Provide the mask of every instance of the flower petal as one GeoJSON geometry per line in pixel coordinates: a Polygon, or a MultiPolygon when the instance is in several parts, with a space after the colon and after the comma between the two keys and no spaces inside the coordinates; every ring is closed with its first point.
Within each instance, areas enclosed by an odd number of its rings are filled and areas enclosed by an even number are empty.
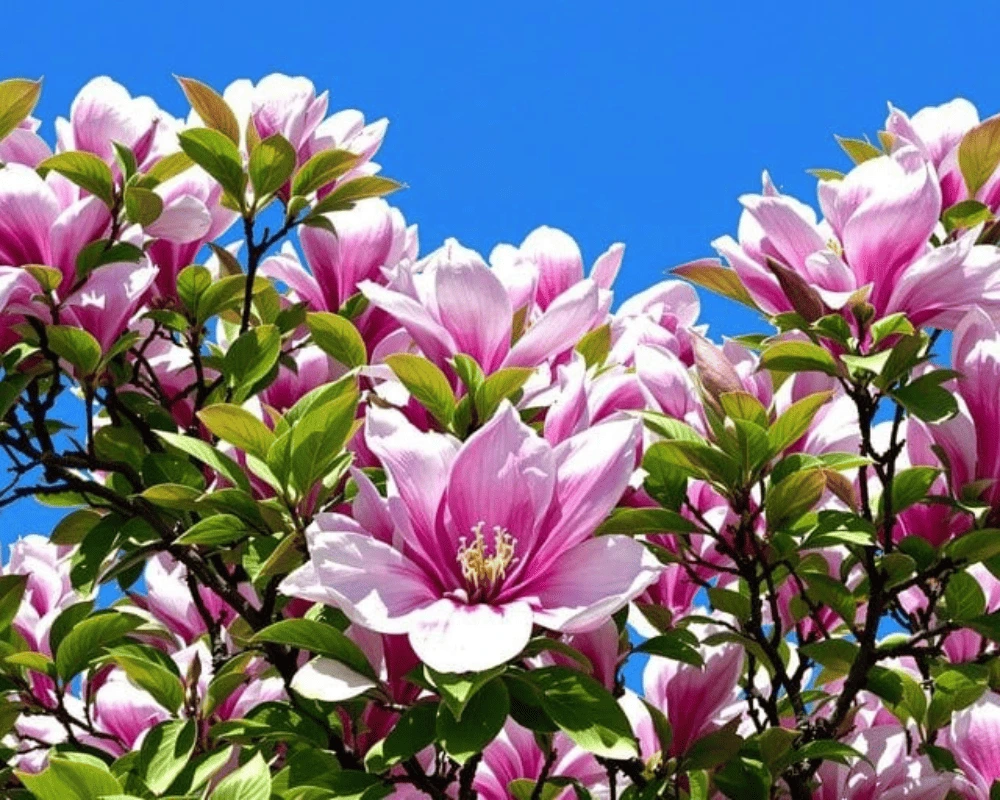
{"type": "Polygon", "coordinates": [[[530,639],[532,627],[532,612],[527,603],[517,602],[499,606],[484,604],[467,605],[448,599],[442,599],[420,613],[418,621],[408,636],[415,652],[427,666],[440,672],[453,673],[482,671],[506,662],[518,655],[530,639]]]}
{"type": "Polygon", "coordinates": [[[547,573],[531,585],[531,591],[537,593],[535,620],[539,624],[552,629],[568,633],[582,632],[598,626],[654,582],[663,570],[663,565],[640,543],[626,536],[604,536],[588,540],[574,547],[557,559],[547,573]]]}

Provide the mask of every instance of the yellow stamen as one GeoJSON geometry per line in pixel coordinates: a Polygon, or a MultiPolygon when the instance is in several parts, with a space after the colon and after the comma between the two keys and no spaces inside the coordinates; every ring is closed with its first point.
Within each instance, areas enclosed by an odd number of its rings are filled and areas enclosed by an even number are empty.
{"type": "Polygon", "coordinates": [[[832,238],[828,240],[827,245],[828,249],[835,253],[839,257],[843,257],[843,249],[841,244],[836,239],[832,238]]]}
{"type": "Polygon", "coordinates": [[[516,560],[514,557],[516,541],[506,530],[498,526],[494,528],[493,555],[488,555],[483,529],[484,524],[481,522],[472,529],[474,536],[472,543],[468,543],[466,537],[461,537],[457,556],[464,578],[474,592],[493,589],[505,576],[507,568],[516,560]]]}

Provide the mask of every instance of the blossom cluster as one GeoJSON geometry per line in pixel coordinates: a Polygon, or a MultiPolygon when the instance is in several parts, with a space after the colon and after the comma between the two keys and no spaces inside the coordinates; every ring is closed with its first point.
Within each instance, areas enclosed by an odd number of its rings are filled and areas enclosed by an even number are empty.
{"type": "Polygon", "coordinates": [[[779,191],[766,173],[760,193],[744,195],[737,233],[711,243],[721,259],[698,259],[631,298],[613,292],[626,248],[615,242],[590,263],[568,233],[544,226],[483,256],[451,238],[428,252],[389,195],[402,187],[374,162],[388,125],[330,105],[308,79],[274,75],[217,91],[194,79],[178,79],[192,111],[180,119],[104,77],[83,88],[49,145],[32,115],[41,85],[27,80],[0,81],[0,438],[10,473],[0,507],[32,499],[67,509],[51,535],[21,535],[0,564],[0,763],[0,781],[10,796],[176,798],[568,798],[992,800],[1000,790],[1000,402],[1000,124],[961,99],[909,115],[893,107],[876,139],[840,139],[852,168],[816,171],[819,210],[779,191]],[[692,283],[755,309],[766,332],[713,342],[692,283]],[[642,670],[641,686],[626,686],[625,670],[642,670]]]}

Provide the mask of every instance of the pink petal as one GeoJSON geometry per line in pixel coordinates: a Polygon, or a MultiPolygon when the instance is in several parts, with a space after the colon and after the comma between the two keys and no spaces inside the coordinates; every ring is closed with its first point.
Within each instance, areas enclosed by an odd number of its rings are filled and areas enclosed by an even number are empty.
{"type": "Polygon", "coordinates": [[[545,575],[532,583],[531,590],[537,593],[535,602],[535,622],[551,629],[569,633],[577,633],[597,627],[653,583],[663,570],[663,565],[640,543],[626,536],[603,536],[585,541],[566,552],[554,562],[545,575]]]}
{"type": "Polygon", "coordinates": [[[9,164],[0,171],[0,264],[14,266],[29,264],[49,264],[49,235],[60,211],[58,202],[53,192],[33,169],[19,164],[9,164]]]}
{"type": "Polygon", "coordinates": [[[144,229],[147,235],[177,243],[190,242],[205,237],[212,225],[212,216],[204,201],[194,196],[186,195],[166,203],[160,216],[144,229]]]}
{"type": "Polygon", "coordinates": [[[514,366],[533,367],[571,348],[594,323],[598,310],[598,288],[591,280],[582,280],[560,295],[518,341],[511,350],[504,362],[504,366],[514,366]]]}
{"type": "Polygon", "coordinates": [[[366,421],[365,436],[368,446],[382,463],[391,481],[391,485],[405,507],[405,519],[410,527],[404,534],[413,533],[408,538],[408,544],[415,549],[418,557],[441,575],[450,575],[455,569],[455,550],[439,541],[437,529],[438,512],[458,450],[457,441],[441,434],[420,432],[399,411],[370,407],[366,421]]]}
{"type": "Polygon", "coordinates": [[[590,277],[601,289],[611,289],[619,271],[624,255],[625,245],[621,243],[615,243],[595,261],[591,271],[590,277]]]}
{"type": "Polygon", "coordinates": [[[536,299],[540,308],[544,309],[561,294],[584,278],[583,260],[578,246],[574,239],[561,230],[542,225],[530,233],[521,244],[520,249],[521,254],[536,265],[539,271],[539,281],[536,299]]]}
{"type": "Polygon", "coordinates": [[[530,639],[532,627],[532,612],[527,603],[518,602],[497,606],[485,604],[466,605],[449,599],[443,599],[421,612],[409,638],[415,652],[427,666],[440,672],[454,673],[483,671],[508,661],[518,655],[530,639]]]}
{"type": "Polygon", "coordinates": [[[439,320],[452,335],[459,352],[473,356],[487,374],[496,370],[510,346],[512,310],[510,300],[502,284],[476,253],[462,248],[446,246],[448,260],[434,264],[434,289],[439,320]]]}
{"type": "Polygon", "coordinates": [[[374,307],[381,309],[394,318],[403,326],[426,356],[440,366],[444,366],[449,358],[461,351],[450,332],[432,316],[426,308],[414,299],[400,292],[385,288],[370,281],[363,281],[358,287],[374,307]]]}
{"type": "Polygon", "coordinates": [[[278,255],[272,256],[264,260],[258,269],[261,275],[283,282],[296,294],[298,299],[308,303],[312,311],[337,311],[339,307],[330,308],[327,303],[324,294],[315,277],[309,274],[300,263],[293,248],[289,246],[278,255]]]}
{"type": "Polygon", "coordinates": [[[639,421],[614,420],[596,425],[560,444],[555,451],[557,469],[554,504],[546,523],[547,529],[537,551],[518,564],[517,570],[530,568],[533,574],[544,572],[551,563],[563,553],[589,537],[620,499],[634,470],[637,447],[642,433],[639,421]]]}
{"type": "Polygon", "coordinates": [[[322,517],[307,532],[311,561],[288,576],[280,586],[283,594],[332,605],[341,609],[352,621],[382,633],[405,633],[411,628],[414,612],[426,607],[435,601],[437,597],[425,573],[399,551],[367,534],[350,518],[329,514],[322,517]]]}
{"type": "Polygon", "coordinates": [[[454,536],[472,538],[474,529],[482,525],[487,539],[494,528],[504,529],[518,539],[528,537],[520,546],[525,547],[551,502],[555,477],[555,461],[551,447],[520,420],[519,413],[505,400],[492,419],[465,442],[452,463],[447,492],[447,505],[452,517],[454,536]]]}

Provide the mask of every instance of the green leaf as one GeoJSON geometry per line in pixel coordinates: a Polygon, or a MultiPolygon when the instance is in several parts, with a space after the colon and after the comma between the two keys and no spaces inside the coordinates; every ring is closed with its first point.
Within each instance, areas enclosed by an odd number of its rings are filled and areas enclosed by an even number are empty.
{"type": "Polygon", "coordinates": [[[693,635],[683,629],[675,629],[646,640],[634,648],[635,652],[646,653],[678,661],[700,667],[704,665],[704,659],[696,648],[697,640],[692,642],[693,635]]]}
{"type": "Polygon", "coordinates": [[[54,155],[40,163],[37,168],[40,174],[44,176],[50,171],[55,171],[73,183],[99,198],[110,208],[114,205],[114,180],[110,168],[106,163],[95,155],[84,151],[69,151],[54,155]]]}
{"type": "Polygon", "coordinates": [[[768,412],[756,397],[744,391],[723,392],[719,397],[719,402],[726,416],[733,420],[748,421],[766,429],[770,425],[768,412]]]}
{"type": "Polygon", "coordinates": [[[252,759],[221,781],[210,796],[212,800],[268,800],[271,796],[271,781],[269,767],[259,752],[252,759]]]}
{"type": "Polygon", "coordinates": [[[144,177],[143,183],[146,187],[155,186],[181,174],[195,165],[193,161],[185,152],[175,152],[160,158],[149,170],[144,177]]]}
{"type": "Polygon", "coordinates": [[[971,531],[948,543],[945,548],[945,554],[954,560],[960,562],[976,563],[988,560],[1000,554],[1000,529],[985,529],[971,531]]]}
{"type": "Polygon", "coordinates": [[[986,609],[986,600],[983,590],[976,579],[967,572],[958,572],[951,576],[947,584],[944,597],[946,610],[949,617],[957,621],[962,622],[982,615],[986,609]]]}
{"type": "Polygon", "coordinates": [[[760,362],[761,368],[782,372],[798,372],[817,371],[830,375],[836,375],[838,370],[836,363],[828,351],[821,347],[812,343],[797,341],[786,341],[777,343],[765,349],[761,355],[760,362]]]}
{"type": "Polygon", "coordinates": [[[958,163],[970,197],[974,197],[987,182],[1000,164],[1000,118],[991,118],[971,129],[963,137],[958,148],[958,163]]]}
{"type": "Polygon", "coordinates": [[[754,309],[758,311],[758,306],[744,286],[735,271],[724,267],[712,260],[697,261],[674,268],[672,272],[695,284],[754,309]]]}
{"type": "Polygon", "coordinates": [[[315,344],[338,362],[350,368],[360,367],[367,364],[368,357],[365,343],[357,329],[350,321],[340,315],[329,312],[315,312],[307,314],[306,321],[315,344]]]}
{"type": "Polygon", "coordinates": [[[597,681],[576,671],[563,667],[545,667],[528,673],[529,680],[541,691],[542,707],[547,714],[574,742],[587,751],[604,758],[625,759],[636,757],[638,752],[630,724],[614,697],[597,681]]]}
{"type": "Polygon", "coordinates": [[[8,628],[17,612],[27,584],[28,575],[12,575],[0,576],[0,633],[8,628]]]}
{"type": "Polygon", "coordinates": [[[942,216],[942,222],[947,233],[957,230],[974,228],[975,226],[993,219],[993,214],[987,206],[975,200],[964,200],[945,210],[942,216]]]}
{"type": "MultiPolygon", "coordinates": [[[[353,390],[329,402],[311,409],[294,425],[290,435],[291,474],[295,485],[303,494],[310,491],[314,483],[324,477],[338,462],[342,455],[343,449],[355,425],[358,394],[353,390]]],[[[280,440],[275,447],[276,452],[280,447],[280,440]]],[[[273,455],[269,454],[269,463],[273,455]]]]}
{"type": "Polygon", "coordinates": [[[939,385],[957,375],[952,370],[936,370],[926,373],[907,384],[893,391],[890,395],[901,404],[912,415],[926,422],[937,423],[944,421],[958,414],[958,403],[953,393],[939,385]]]}
{"type": "Polygon", "coordinates": [[[522,388],[534,371],[529,368],[511,367],[498,370],[485,378],[478,388],[475,394],[475,406],[480,423],[492,417],[502,401],[511,397],[522,388]]]}
{"type": "Polygon", "coordinates": [[[806,433],[816,414],[832,398],[833,392],[818,392],[809,395],[788,407],[775,421],[768,431],[768,440],[772,455],[777,455],[793,444],[806,433]]]}
{"type": "Polygon", "coordinates": [[[806,470],[789,476],[776,485],[772,485],[767,494],[765,504],[769,526],[773,529],[779,529],[808,511],[820,500],[826,487],[826,477],[822,470],[806,470]]]}
{"type": "Polygon", "coordinates": [[[69,680],[87,667],[89,663],[101,653],[106,646],[118,640],[144,623],[145,619],[136,615],[109,610],[94,615],[78,623],[64,638],[55,654],[55,661],[58,673],[63,680],[69,680]]]}
{"type": "Polygon", "coordinates": [[[854,748],[842,742],[826,739],[810,741],[796,750],[795,754],[799,760],[804,761],[815,759],[826,760],[846,765],[856,760],[867,760],[864,755],[854,748]]]}
{"type": "Polygon", "coordinates": [[[239,124],[232,110],[221,96],[209,86],[195,79],[177,76],[177,80],[192,107],[201,119],[204,125],[223,134],[235,144],[239,145],[240,133],[239,124]]]}
{"type": "Polygon", "coordinates": [[[835,181],[842,180],[845,176],[843,172],[827,168],[814,168],[806,170],[807,174],[811,175],[821,181],[835,181]]]}
{"type": "Polygon", "coordinates": [[[63,358],[75,367],[82,376],[90,376],[95,372],[100,364],[102,353],[101,347],[97,340],[89,333],[83,329],[64,325],[51,325],[46,327],[46,334],[49,348],[57,355],[63,358]]]}
{"type": "Polygon", "coordinates": [[[903,376],[918,364],[922,352],[925,346],[926,338],[919,333],[909,336],[904,336],[895,344],[879,373],[876,385],[882,388],[886,388],[903,376]]]}
{"type": "Polygon", "coordinates": [[[251,387],[266,376],[278,361],[281,348],[281,333],[275,325],[261,325],[245,332],[232,343],[223,360],[223,371],[235,387],[251,387]]]}
{"type": "Polygon", "coordinates": [[[740,756],[730,760],[714,773],[715,784],[726,797],[732,800],[769,800],[771,793],[772,776],[769,770],[761,761],[745,756],[740,756]]]}
{"type": "Polygon", "coordinates": [[[376,175],[355,178],[340,185],[316,204],[308,217],[313,218],[332,211],[346,210],[352,207],[358,200],[375,197],[383,197],[404,187],[403,185],[391,179],[376,175]]]}
{"type": "Polygon", "coordinates": [[[855,643],[842,639],[829,639],[801,646],[801,652],[817,663],[837,674],[847,674],[856,657],[859,649],[855,643]]]}
{"type": "Polygon", "coordinates": [[[159,703],[170,712],[177,713],[184,700],[184,690],[178,674],[176,665],[160,651],[148,646],[136,644],[129,644],[114,648],[109,651],[109,659],[118,665],[133,683],[150,694],[159,703]]]}
{"type": "Polygon", "coordinates": [[[505,671],[506,666],[500,666],[478,673],[439,673],[425,666],[425,671],[433,685],[438,691],[443,703],[447,705],[456,720],[461,720],[464,711],[469,701],[478,690],[505,671]]]}
{"type": "Polygon", "coordinates": [[[157,725],[148,732],[142,743],[139,755],[139,769],[148,788],[157,795],[166,791],[185,768],[195,748],[197,737],[197,727],[194,720],[170,720],[157,725]]]}
{"type": "Polygon", "coordinates": [[[382,773],[392,766],[408,759],[432,743],[436,734],[437,703],[421,702],[405,711],[386,738],[375,744],[365,756],[365,768],[372,773],[382,773]]]}
{"type": "Polygon", "coordinates": [[[125,262],[138,263],[145,255],[141,248],[128,242],[117,242],[112,244],[109,239],[101,239],[90,243],[83,247],[78,254],[75,263],[75,268],[78,278],[83,278],[99,267],[112,263],[125,262]]]}
{"type": "Polygon", "coordinates": [[[170,445],[184,452],[207,465],[218,472],[237,487],[245,491],[250,492],[250,483],[242,467],[235,461],[211,445],[201,440],[177,434],[156,430],[156,434],[170,445]]]}
{"type": "Polygon", "coordinates": [[[221,403],[208,406],[197,413],[198,418],[215,436],[263,460],[267,458],[268,451],[275,440],[275,435],[267,426],[248,411],[240,406],[221,403]]]}
{"type": "Polygon", "coordinates": [[[283,620],[271,625],[254,635],[250,642],[257,644],[267,642],[285,645],[308,651],[342,663],[358,673],[373,679],[377,677],[372,667],[359,647],[336,628],[320,622],[303,618],[283,620]]]}
{"type": "Polygon", "coordinates": [[[606,520],[598,527],[596,535],[620,534],[633,535],[652,533],[687,533],[697,531],[697,526],[679,513],[662,508],[616,508],[606,520]]]}
{"type": "Polygon", "coordinates": [[[413,354],[396,354],[385,357],[386,362],[413,397],[424,406],[443,427],[447,427],[451,421],[455,407],[455,400],[451,386],[447,378],[439,368],[427,359],[413,354]]]}
{"type": "Polygon", "coordinates": [[[835,136],[836,141],[852,160],[855,164],[859,164],[871,159],[880,157],[884,155],[882,151],[867,141],[859,139],[835,136]]]}
{"type": "Polygon", "coordinates": [[[611,351],[612,339],[610,325],[605,324],[589,332],[582,337],[574,349],[583,356],[587,368],[603,365],[611,351]]]}
{"type": "Polygon", "coordinates": [[[53,754],[49,758],[47,767],[43,772],[35,774],[16,772],[18,778],[38,800],[93,800],[104,796],[121,794],[123,788],[104,764],[95,758],[82,759],[53,754]]]}
{"type": "Polygon", "coordinates": [[[359,162],[359,156],[346,150],[331,149],[321,151],[310,158],[298,171],[293,181],[292,188],[292,196],[298,196],[307,195],[324,187],[333,182],[353,168],[359,162]]]}
{"type": "Polygon", "coordinates": [[[161,197],[153,191],[138,187],[131,186],[126,189],[125,196],[125,204],[126,216],[129,222],[143,226],[148,226],[157,220],[162,213],[164,205],[161,197]]]}
{"type": "Polygon", "coordinates": [[[274,134],[261,141],[251,152],[249,160],[249,174],[257,199],[262,198],[280,189],[291,176],[296,166],[296,152],[292,145],[281,134],[274,134]]]}
{"type": "Polygon", "coordinates": [[[699,739],[690,746],[684,757],[684,764],[687,769],[695,770],[704,769],[712,769],[728,761],[736,755],[743,745],[743,740],[735,731],[737,720],[722,728],[699,739]]]}
{"type": "Polygon", "coordinates": [[[35,81],[24,79],[10,79],[0,82],[0,140],[4,139],[15,129],[32,113],[39,99],[42,85],[41,81],[35,81]]]}
{"type": "Polygon", "coordinates": [[[224,134],[209,128],[193,128],[179,133],[180,145],[185,154],[201,167],[223,187],[241,207],[244,202],[246,179],[240,154],[235,143],[224,134]]]}
{"type": "Polygon", "coordinates": [[[236,516],[224,513],[211,516],[201,520],[188,529],[183,535],[176,540],[177,544],[218,547],[232,543],[246,536],[248,532],[246,524],[236,516]]]}
{"type": "Polygon", "coordinates": [[[436,726],[437,739],[448,754],[460,764],[465,764],[468,759],[478,753],[501,732],[509,712],[509,697],[503,681],[493,679],[471,697],[462,716],[457,719],[447,704],[441,703],[438,708],[436,726]]]}
{"type": "Polygon", "coordinates": [[[904,469],[895,476],[892,485],[892,504],[894,513],[898,513],[924,499],[941,471],[937,468],[921,466],[904,469]]]}
{"type": "Polygon", "coordinates": [[[749,599],[738,591],[716,587],[712,587],[707,590],[708,597],[712,605],[716,609],[733,616],[740,621],[745,621],[749,619],[751,614],[751,608],[749,599]]]}

